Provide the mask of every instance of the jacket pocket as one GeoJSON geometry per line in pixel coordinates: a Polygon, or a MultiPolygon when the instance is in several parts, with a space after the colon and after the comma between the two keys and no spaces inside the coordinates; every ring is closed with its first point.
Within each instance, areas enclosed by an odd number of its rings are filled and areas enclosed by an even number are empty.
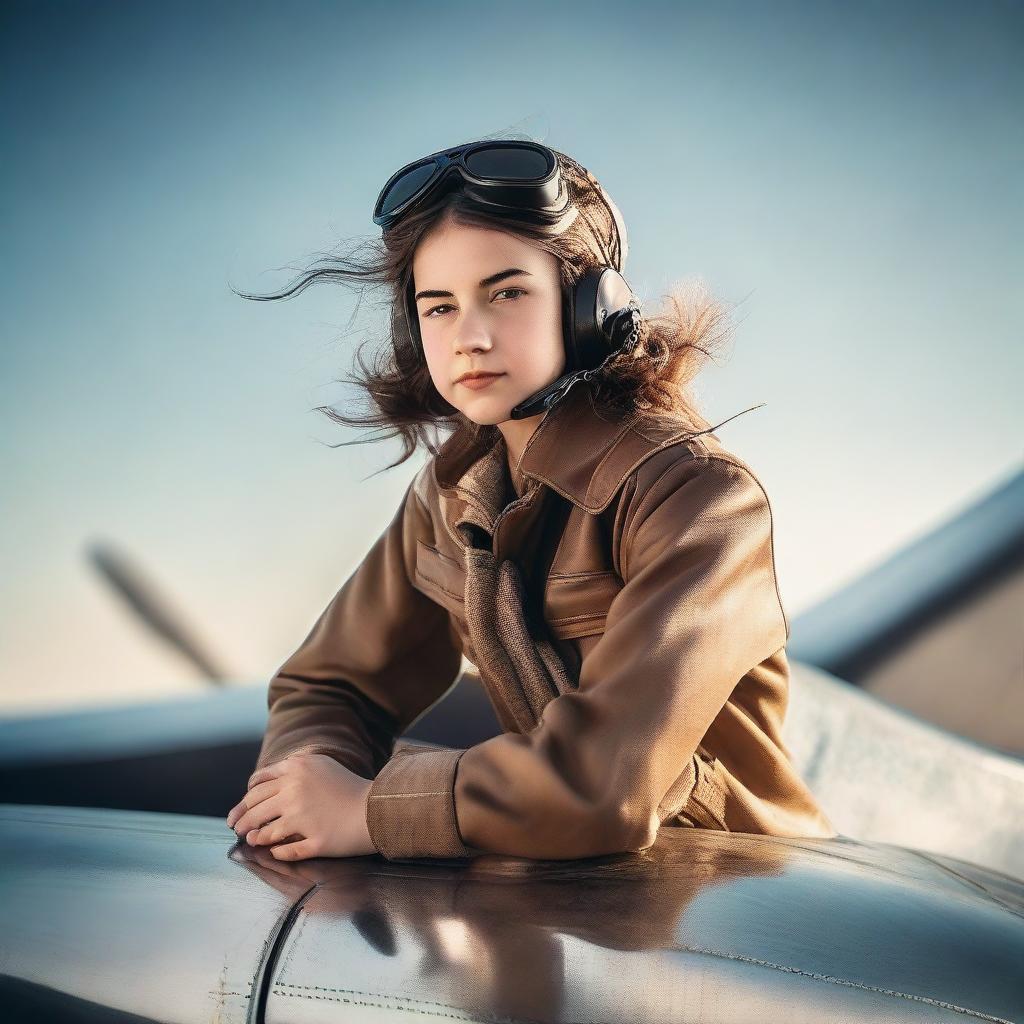
{"type": "Polygon", "coordinates": [[[549,574],[545,583],[544,602],[544,616],[553,636],[559,639],[571,639],[603,632],[609,607],[613,598],[624,586],[614,571],[591,571],[568,574],[549,574]]]}
{"type": "Polygon", "coordinates": [[[417,589],[459,617],[464,619],[465,570],[458,560],[441,552],[435,547],[421,540],[417,540],[416,559],[414,578],[417,589]]]}

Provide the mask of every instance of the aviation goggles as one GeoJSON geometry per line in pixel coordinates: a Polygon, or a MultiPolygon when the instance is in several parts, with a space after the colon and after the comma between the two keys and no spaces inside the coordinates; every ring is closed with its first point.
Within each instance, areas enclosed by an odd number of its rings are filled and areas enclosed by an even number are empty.
{"type": "Polygon", "coordinates": [[[556,155],[550,148],[537,143],[522,141],[482,141],[449,148],[405,165],[392,175],[381,191],[375,204],[373,219],[384,231],[457,171],[462,177],[465,190],[480,202],[520,210],[543,210],[557,212],[567,205],[556,155]]]}

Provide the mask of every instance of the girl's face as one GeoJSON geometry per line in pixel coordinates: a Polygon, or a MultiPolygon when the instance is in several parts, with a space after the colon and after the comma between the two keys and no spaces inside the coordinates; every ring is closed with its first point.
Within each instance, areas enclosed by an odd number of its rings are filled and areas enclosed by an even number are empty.
{"type": "Polygon", "coordinates": [[[418,320],[427,365],[436,389],[453,406],[477,424],[496,424],[510,419],[510,409],[560,376],[565,364],[562,330],[560,277],[556,257],[522,239],[495,229],[460,225],[445,218],[421,239],[414,254],[413,275],[418,320]],[[486,386],[474,388],[458,379],[469,371],[485,371],[497,374],[486,386]]]}

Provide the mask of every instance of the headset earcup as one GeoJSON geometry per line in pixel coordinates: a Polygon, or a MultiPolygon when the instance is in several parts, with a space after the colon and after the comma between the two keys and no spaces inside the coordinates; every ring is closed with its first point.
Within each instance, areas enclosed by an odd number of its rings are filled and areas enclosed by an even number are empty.
{"type": "Polygon", "coordinates": [[[600,323],[595,315],[596,299],[603,276],[611,268],[600,266],[588,268],[572,288],[565,293],[566,300],[563,305],[563,336],[566,343],[566,373],[588,368],[593,363],[601,359],[595,359],[594,340],[600,337],[600,323]]]}
{"type": "Polygon", "coordinates": [[[636,301],[634,294],[622,275],[612,267],[599,266],[590,268],[580,279],[574,291],[572,317],[572,343],[578,369],[589,369],[601,364],[613,349],[613,342],[604,329],[604,324],[607,319],[636,301]]]}

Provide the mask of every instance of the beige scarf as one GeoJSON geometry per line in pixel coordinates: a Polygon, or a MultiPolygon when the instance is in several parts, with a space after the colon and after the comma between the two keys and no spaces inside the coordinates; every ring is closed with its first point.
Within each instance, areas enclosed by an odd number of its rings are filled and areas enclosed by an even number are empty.
{"type": "Polygon", "coordinates": [[[524,733],[535,727],[546,704],[555,697],[577,687],[548,637],[532,635],[524,611],[524,586],[520,569],[510,558],[497,564],[492,550],[473,545],[473,526],[480,527],[492,536],[498,519],[507,509],[529,500],[539,482],[526,481],[527,491],[505,508],[505,499],[509,486],[509,470],[503,438],[468,468],[459,483],[459,491],[474,496],[456,525],[465,546],[465,579],[464,609],[472,646],[479,663],[481,678],[489,693],[503,730],[524,733]]]}

